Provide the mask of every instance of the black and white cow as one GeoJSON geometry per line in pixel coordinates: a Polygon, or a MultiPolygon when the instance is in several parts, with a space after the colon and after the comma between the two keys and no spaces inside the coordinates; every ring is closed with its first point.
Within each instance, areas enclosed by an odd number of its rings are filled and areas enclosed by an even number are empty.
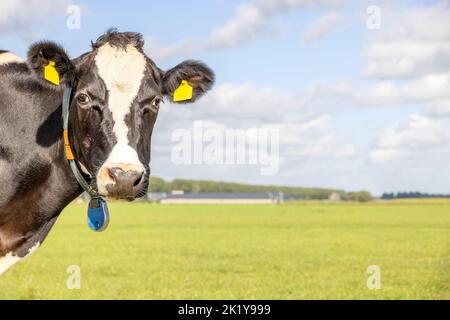
{"type": "Polygon", "coordinates": [[[145,195],[148,187],[150,170],[151,136],[162,99],[173,101],[173,93],[184,79],[193,89],[192,99],[186,102],[194,102],[213,86],[214,73],[204,64],[194,61],[186,61],[165,72],[158,68],[152,60],[144,54],[142,35],[135,33],[120,33],[114,30],[110,30],[93,43],[91,51],[73,60],[69,59],[63,48],[51,42],[38,42],[29,49],[27,62],[7,52],[0,50],[0,274],[35,250],[42,243],[63,209],[83,191],[77,182],[66,159],[61,116],[64,88],[70,84],[75,89],[71,107],[69,129],[69,139],[80,169],[91,178],[91,184],[101,196],[132,200],[145,195]],[[53,84],[44,79],[44,69],[50,62],[54,62],[60,78],[60,86],[53,84]]]}

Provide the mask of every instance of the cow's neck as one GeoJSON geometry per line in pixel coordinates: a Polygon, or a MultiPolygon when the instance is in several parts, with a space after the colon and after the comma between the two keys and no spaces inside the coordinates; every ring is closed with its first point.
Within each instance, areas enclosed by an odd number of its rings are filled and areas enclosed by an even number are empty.
{"type": "MultiPolygon", "coordinates": [[[[29,153],[35,152],[35,154],[19,161],[20,179],[14,194],[6,204],[0,206],[0,257],[10,254],[19,258],[28,255],[29,251],[44,240],[62,210],[72,201],[83,192],[77,182],[66,159],[64,141],[62,131],[61,110],[62,92],[52,92],[48,99],[49,103],[44,107],[49,111],[42,114],[42,119],[35,133],[36,146],[30,146],[28,151],[23,153],[23,159],[29,153]]],[[[24,137],[24,144],[31,137],[24,137]]]]}

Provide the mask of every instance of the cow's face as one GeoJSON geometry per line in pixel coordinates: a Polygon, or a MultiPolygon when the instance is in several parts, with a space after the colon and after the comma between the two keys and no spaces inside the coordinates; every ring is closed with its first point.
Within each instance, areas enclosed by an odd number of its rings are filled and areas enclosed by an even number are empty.
{"type": "Polygon", "coordinates": [[[145,195],[148,186],[150,170],[151,136],[158,113],[160,104],[165,97],[171,101],[176,89],[184,79],[193,87],[193,98],[187,102],[193,102],[212,86],[214,79],[212,71],[201,63],[190,61],[185,62],[166,72],[161,71],[142,51],[143,42],[139,34],[109,32],[97,40],[93,45],[93,51],[85,54],[71,62],[60,48],[50,43],[41,43],[31,47],[29,55],[29,64],[39,76],[42,66],[47,65],[49,61],[55,61],[63,85],[74,79],[74,92],[71,109],[69,130],[71,134],[72,145],[77,159],[93,177],[100,195],[131,200],[145,195]]]}

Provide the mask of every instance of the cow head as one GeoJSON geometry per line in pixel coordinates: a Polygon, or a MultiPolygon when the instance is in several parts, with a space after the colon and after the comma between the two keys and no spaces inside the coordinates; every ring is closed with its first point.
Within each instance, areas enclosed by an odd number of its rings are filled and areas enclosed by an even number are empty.
{"type": "Polygon", "coordinates": [[[173,101],[174,92],[185,79],[193,89],[193,98],[183,103],[194,102],[212,87],[214,80],[214,74],[206,65],[195,61],[186,61],[165,72],[158,68],[152,60],[143,53],[144,43],[141,34],[131,33],[120,33],[112,30],[101,36],[92,46],[92,51],[86,53],[74,60],[70,60],[62,48],[53,43],[47,42],[37,43],[30,48],[28,55],[28,64],[40,81],[55,90],[61,90],[70,83],[74,88],[74,93],[71,108],[69,129],[71,143],[76,157],[82,167],[92,175],[94,184],[100,195],[131,200],[146,194],[150,171],[151,136],[161,102],[165,99],[173,101]],[[44,69],[50,61],[54,62],[60,78],[60,87],[52,84],[44,79],[44,69]]]}

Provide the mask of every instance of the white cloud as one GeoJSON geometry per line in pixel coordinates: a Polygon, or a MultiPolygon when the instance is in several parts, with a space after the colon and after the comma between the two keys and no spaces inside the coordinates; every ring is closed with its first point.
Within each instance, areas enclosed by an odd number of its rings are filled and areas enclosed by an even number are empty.
{"type": "MultiPolygon", "coordinates": [[[[334,138],[332,133],[329,130],[328,134],[321,136],[316,136],[308,140],[303,136],[297,136],[299,137],[296,143],[290,145],[284,144],[285,152],[284,156],[295,157],[298,159],[307,158],[348,158],[357,156],[358,154],[357,148],[351,144],[344,144],[340,143],[334,138]]],[[[282,130],[283,134],[296,134],[295,130],[292,131],[282,130]]],[[[281,139],[281,140],[283,144],[283,139],[281,139]]]]}
{"type": "Polygon", "coordinates": [[[189,117],[186,113],[192,114],[192,116],[213,118],[221,122],[225,121],[230,124],[244,126],[250,122],[262,124],[283,122],[288,123],[303,123],[321,115],[338,112],[345,106],[352,89],[344,82],[332,85],[314,84],[304,90],[291,92],[286,92],[282,90],[270,87],[261,87],[250,82],[240,83],[226,83],[218,85],[202,99],[195,104],[195,109],[189,108],[183,108],[181,114],[175,116],[184,118],[189,117]]]}
{"type": "MultiPolygon", "coordinates": [[[[166,104],[162,106],[152,140],[152,169],[154,174],[169,178],[202,178],[207,177],[219,180],[272,184],[318,185],[323,187],[325,182],[298,180],[300,176],[291,176],[287,179],[284,173],[293,170],[299,170],[312,163],[329,163],[351,161],[359,155],[359,150],[349,142],[342,141],[333,134],[334,116],[324,113],[325,105],[334,105],[334,93],[331,93],[329,98],[325,97],[328,88],[311,88],[311,91],[294,93],[281,92],[269,87],[259,87],[251,83],[226,83],[216,87],[194,105],[180,105],[166,104]],[[195,120],[210,124],[219,130],[228,129],[248,130],[256,128],[279,130],[280,152],[280,174],[266,178],[261,175],[259,166],[243,165],[193,165],[177,166],[172,163],[170,157],[174,144],[170,144],[172,132],[179,129],[191,129],[195,120]],[[320,108],[316,108],[317,104],[324,104],[320,108]],[[310,97],[304,99],[305,94],[310,97]]],[[[311,176],[315,173],[322,174],[325,170],[317,167],[306,175],[311,176]]]]}
{"type": "Polygon", "coordinates": [[[384,6],[382,10],[382,29],[372,33],[373,37],[370,44],[363,53],[368,61],[364,72],[364,76],[375,78],[411,77],[424,75],[430,73],[437,73],[450,68],[450,30],[449,26],[450,16],[450,9],[447,1],[440,1],[439,3],[426,7],[401,8],[384,6]]]}
{"type": "Polygon", "coordinates": [[[318,93],[324,101],[319,101],[318,97],[311,98],[316,94],[308,91],[291,94],[283,92],[267,87],[258,87],[251,83],[238,84],[226,83],[216,87],[195,105],[189,106],[182,106],[167,104],[163,106],[155,133],[154,146],[155,152],[168,153],[167,144],[159,145],[157,141],[169,141],[170,133],[174,130],[182,128],[189,128],[194,121],[200,120],[221,125],[229,129],[242,129],[246,130],[257,127],[274,127],[280,130],[280,140],[282,156],[314,159],[315,158],[335,158],[354,157],[357,153],[356,147],[349,143],[343,143],[333,136],[332,128],[333,116],[324,113],[325,105],[336,105],[334,91],[330,91],[328,100],[324,90],[318,93]],[[310,97],[305,99],[299,98],[306,95],[310,97]]]}
{"type": "Polygon", "coordinates": [[[355,157],[358,153],[356,147],[351,144],[347,144],[337,141],[332,132],[332,116],[327,114],[321,114],[309,120],[298,123],[287,123],[279,124],[281,131],[281,136],[280,141],[283,147],[284,155],[288,157],[307,158],[340,158],[355,157]]]}
{"type": "Polygon", "coordinates": [[[450,135],[450,128],[445,124],[418,114],[410,115],[409,121],[403,125],[395,127],[390,127],[384,130],[378,142],[378,146],[382,148],[395,148],[404,147],[411,148],[428,147],[434,145],[439,145],[449,141],[450,135]]]}
{"type": "Polygon", "coordinates": [[[285,119],[285,115],[289,114],[288,110],[296,112],[295,110],[298,105],[289,103],[292,99],[291,95],[278,92],[272,88],[264,87],[258,87],[251,83],[236,84],[234,83],[225,83],[214,87],[208,94],[193,105],[176,105],[168,103],[162,106],[158,122],[164,126],[163,130],[172,130],[186,126],[196,120],[210,121],[237,128],[248,128],[248,127],[273,123],[282,123],[285,119]]]}
{"type": "MultiPolygon", "coordinates": [[[[207,49],[211,50],[218,49],[233,48],[254,41],[267,32],[272,24],[274,18],[286,12],[293,10],[308,8],[333,8],[340,7],[349,0],[320,0],[316,1],[308,0],[254,0],[237,6],[234,17],[212,30],[207,39],[202,40],[184,39],[172,45],[162,45],[157,39],[151,38],[149,39],[155,43],[147,49],[148,53],[154,51],[156,56],[161,60],[200,51],[207,49]]],[[[313,25],[308,32],[307,38],[316,38],[321,36],[330,30],[340,19],[340,15],[336,13],[330,13],[317,22],[317,25],[313,25]]]]}
{"type": "Polygon", "coordinates": [[[322,37],[326,34],[332,31],[337,29],[339,24],[342,23],[343,18],[342,14],[336,11],[332,11],[322,16],[316,21],[309,26],[304,32],[303,37],[306,43],[310,43],[322,37]]]}
{"type": "Polygon", "coordinates": [[[227,22],[222,26],[213,30],[207,42],[207,47],[214,49],[235,47],[244,42],[255,40],[261,32],[265,30],[267,22],[267,18],[258,6],[254,4],[244,4],[237,7],[236,12],[236,16],[231,20],[227,22]]]}
{"type": "Polygon", "coordinates": [[[370,163],[377,164],[382,164],[396,159],[403,153],[399,150],[395,149],[386,149],[379,148],[372,150],[369,155],[369,159],[370,163]]]}
{"type": "MultiPolygon", "coordinates": [[[[368,188],[379,192],[398,189],[442,190],[446,183],[443,178],[450,176],[450,170],[436,175],[435,166],[443,167],[445,162],[441,157],[450,154],[450,133],[448,119],[438,119],[450,115],[450,105],[449,8],[441,5],[421,6],[402,6],[395,10],[390,5],[382,6],[382,30],[368,30],[368,43],[363,56],[367,62],[363,74],[367,78],[331,83],[316,83],[299,92],[281,92],[274,88],[261,88],[249,82],[242,84],[229,83],[218,86],[195,106],[167,106],[171,111],[163,113],[157,124],[167,133],[176,128],[189,128],[193,120],[207,120],[231,128],[249,128],[263,125],[278,126],[282,132],[280,136],[282,161],[280,175],[274,178],[286,183],[351,188],[368,188]],[[365,118],[371,128],[378,128],[379,132],[370,132],[377,137],[372,147],[363,148],[368,132],[355,133],[355,138],[342,139],[338,135],[339,130],[345,132],[344,137],[353,129],[350,121],[359,121],[355,116],[359,111],[352,112],[350,120],[333,115],[356,107],[413,106],[415,114],[394,125],[388,115],[384,118],[385,124],[379,123],[384,119],[376,118],[373,124],[365,118]],[[429,107],[423,115],[416,109],[422,105],[429,107]]],[[[277,16],[293,8],[307,8],[317,4],[312,1],[255,1],[237,9],[235,16],[212,33],[209,39],[198,47],[202,49],[235,47],[255,40],[264,35],[277,16]]],[[[261,182],[257,175],[245,170],[215,167],[211,168],[197,168],[193,171],[188,170],[188,178],[209,174],[220,179],[261,182]]],[[[343,13],[337,10],[320,17],[303,33],[305,40],[313,41],[338,27],[343,13]]],[[[170,141],[158,134],[159,128],[155,132],[155,152],[167,153],[168,146],[157,141],[170,141]]],[[[167,159],[159,164],[167,172],[182,175],[182,171],[167,167],[167,159]]],[[[173,52],[177,52],[181,44],[173,47],[173,52]]],[[[343,4],[330,2],[330,6],[343,4]]]]}
{"type": "Polygon", "coordinates": [[[394,81],[383,81],[362,89],[354,90],[354,96],[357,103],[361,105],[373,105],[377,106],[384,105],[400,105],[414,103],[427,102],[450,98],[450,71],[449,73],[429,74],[419,78],[404,82],[399,84],[394,81]]]}
{"type": "Polygon", "coordinates": [[[285,120],[285,116],[290,113],[291,117],[295,111],[294,107],[299,105],[294,102],[291,95],[283,93],[269,87],[259,87],[249,82],[241,84],[227,83],[218,86],[203,99],[199,102],[198,106],[197,115],[211,117],[228,121],[235,124],[242,125],[250,122],[263,123],[280,122],[285,120]]]}
{"type": "Polygon", "coordinates": [[[254,2],[261,10],[267,14],[276,14],[281,12],[299,8],[324,7],[336,7],[344,5],[349,0],[255,0],[254,2]]]}
{"type": "Polygon", "coordinates": [[[355,90],[355,97],[357,104],[377,106],[382,105],[402,105],[416,103],[425,103],[435,105],[438,101],[450,99],[450,35],[450,8],[447,1],[441,1],[429,6],[415,6],[409,7],[392,5],[392,4],[381,6],[382,26],[380,30],[370,31],[369,43],[364,53],[367,63],[362,75],[380,82],[365,88],[355,90]]]}
{"type": "Polygon", "coordinates": [[[417,153],[413,150],[418,149],[420,153],[425,149],[436,147],[441,147],[450,142],[450,128],[448,124],[419,114],[412,114],[406,123],[385,128],[378,139],[375,147],[371,152],[369,156],[369,160],[374,163],[384,163],[395,159],[409,156],[412,153],[417,153]]]}
{"type": "MultiPolygon", "coordinates": [[[[273,18],[285,12],[298,9],[319,7],[337,7],[342,5],[348,1],[344,0],[328,1],[324,0],[320,1],[300,0],[257,0],[252,2],[238,6],[234,17],[223,25],[215,29],[211,34],[207,42],[207,46],[214,49],[235,47],[243,43],[247,43],[256,39],[267,30],[267,28],[273,18]]],[[[309,37],[316,38],[328,31],[335,24],[339,17],[338,13],[330,13],[319,20],[316,25],[313,25],[309,31],[309,37]]]]}
{"type": "Polygon", "coordinates": [[[166,60],[181,56],[187,56],[203,49],[203,45],[194,41],[190,39],[183,39],[173,44],[169,45],[165,45],[160,42],[160,40],[154,37],[150,37],[146,39],[145,50],[151,58],[157,62],[159,61],[166,60]]]}
{"type": "Polygon", "coordinates": [[[405,40],[405,39],[393,42],[376,42],[370,45],[365,51],[365,55],[369,61],[363,74],[369,77],[383,78],[402,77],[407,77],[426,74],[430,72],[439,72],[450,69],[450,37],[449,41],[427,42],[405,40]]]}
{"type": "MultiPolygon", "coordinates": [[[[428,178],[433,176],[433,163],[443,163],[438,159],[447,152],[450,144],[450,127],[447,120],[438,118],[450,115],[450,9],[446,0],[430,6],[394,7],[382,6],[382,29],[371,32],[372,37],[364,53],[367,63],[363,75],[378,82],[365,88],[354,89],[354,100],[358,105],[375,106],[429,105],[423,113],[413,113],[402,123],[394,125],[387,125],[379,134],[374,146],[367,156],[368,161],[373,165],[389,164],[390,171],[408,173],[415,172],[424,178],[415,181],[425,186],[428,178]]],[[[408,179],[400,176],[396,179],[408,179]]]]}
{"type": "Polygon", "coordinates": [[[65,14],[68,6],[70,5],[71,1],[67,0],[60,1],[52,0],[17,0],[13,1],[0,1],[0,33],[6,34],[12,32],[32,31],[35,26],[38,25],[54,14],[65,14]]]}
{"type": "MultiPolygon", "coordinates": [[[[367,64],[363,74],[373,80],[370,84],[360,85],[356,82],[350,81],[334,84],[322,84],[312,87],[311,98],[321,101],[330,98],[341,103],[337,106],[351,107],[360,106],[366,107],[403,106],[415,104],[430,104],[434,106],[428,111],[436,116],[447,114],[445,101],[450,100],[450,7],[446,6],[445,1],[428,7],[394,7],[390,4],[381,7],[383,21],[381,30],[369,31],[369,42],[364,52],[367,64]]],[[[326,32],[334,30],[342,19],[342,14],[337,11],[333,11],[323,16],[309,27],[304,34],[305,41],[312,41],[326,32]]],[[[304,94],[300,99],[308,99],[308,95],[304,94]]]]}
{"type": "Polygon", "coordinates": [[[427,115],[438,117],[441,116],[450,116],[450,99],[445,99],[447,100],[441,100],[434,102],[431,106],[427,111],[427,115]]]}

